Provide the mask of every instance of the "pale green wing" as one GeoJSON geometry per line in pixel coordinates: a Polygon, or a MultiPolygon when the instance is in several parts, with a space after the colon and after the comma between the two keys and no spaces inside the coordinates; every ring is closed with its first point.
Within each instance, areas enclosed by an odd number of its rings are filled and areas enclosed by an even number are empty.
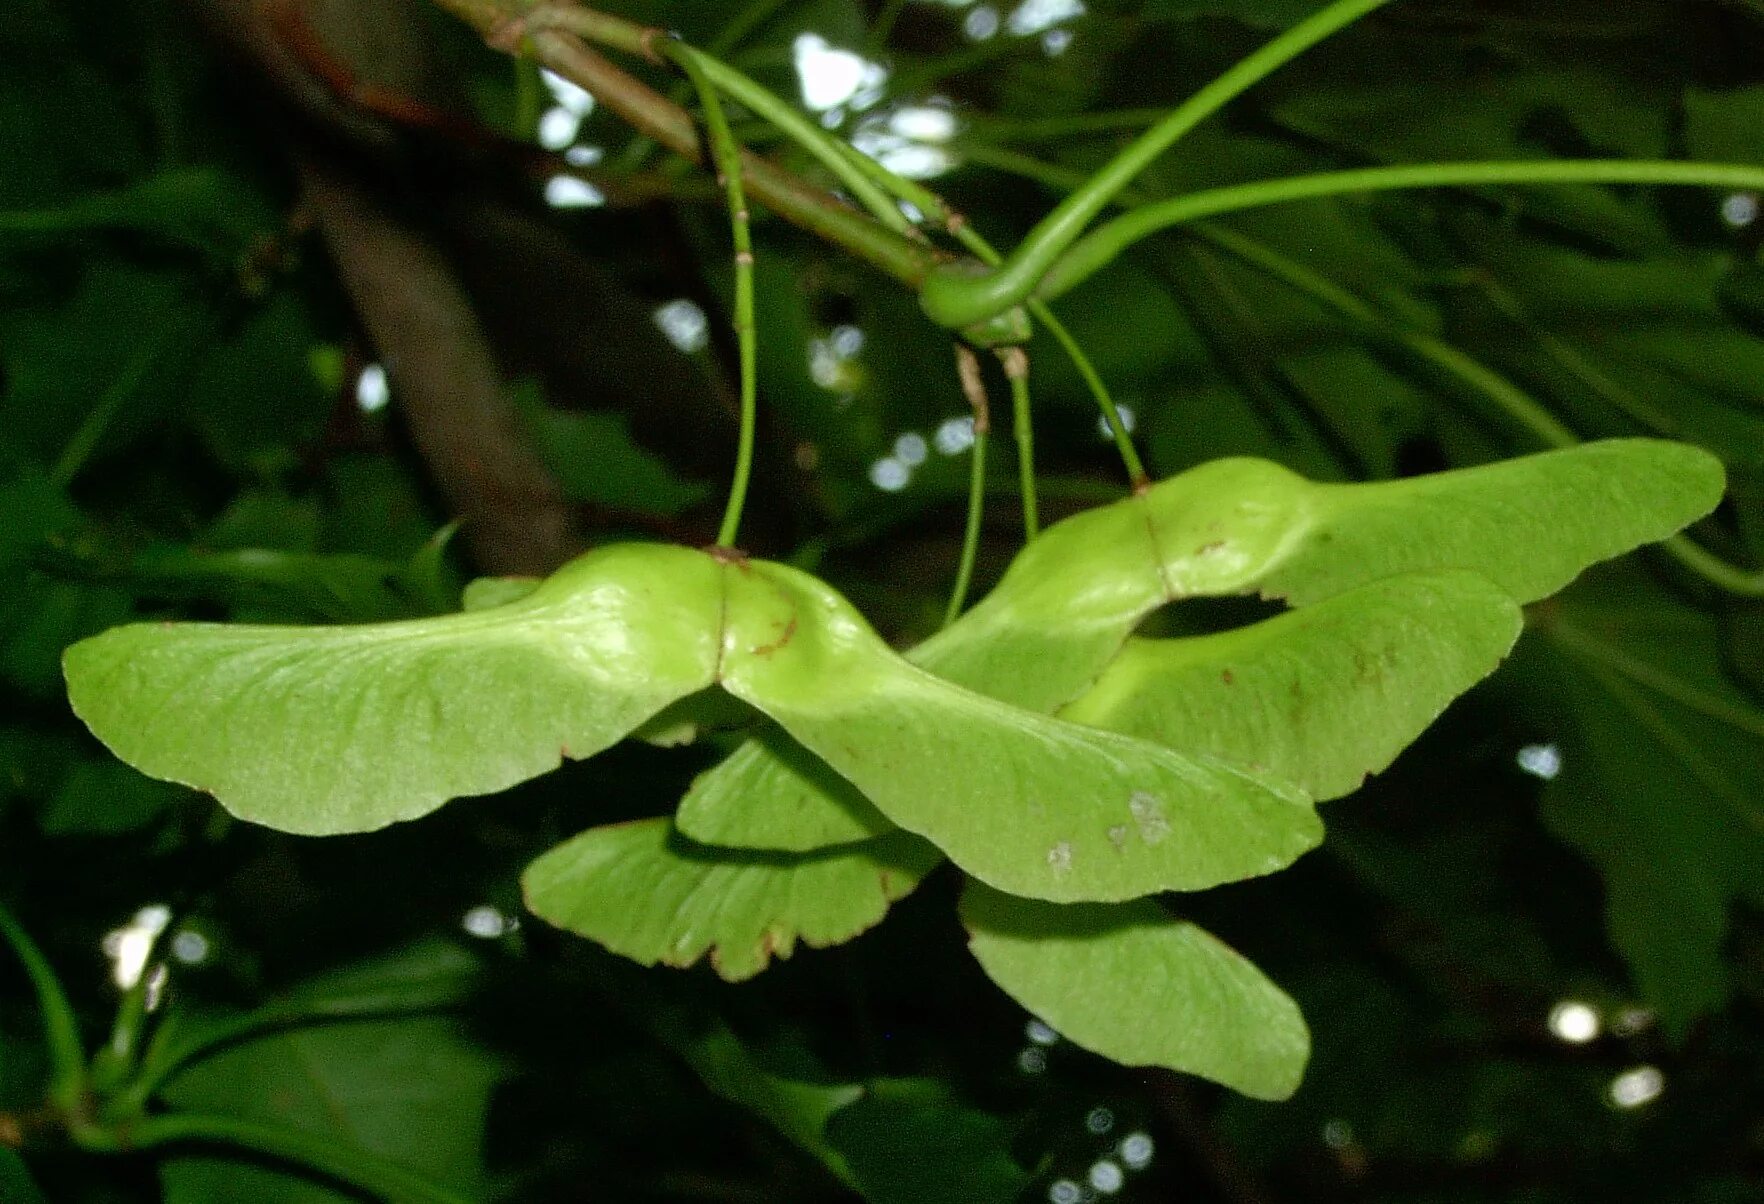
{"type": "Polygon", "coordinates": [[[713,682],[717,660],[721,594],[720,567],[703,553],[661,546],[620,545],[579,558],[524,599],[502,606],[420,621],[351,627],[277,627],[205,624],[139,624],[115,629],[70,647],[64,661],[72,708],[118,757],[147,774],[208,792],[239,817],[303,835],[360,832],[427,814],[452,797],[493,793],[556,767],[564,757],[585,758],[618,741],[665,705],[713,682]]]}
{"type": "Polygon", "coordinates": [[[1111,905],[1054,905],[1016,898],[970,882],[961,901],[961,915],[970,933],[970,948],[989,977],[1028,1010],[1075,1044],[1129,1066],[1160,1066],[1205,1077],[1259,1099],[1284,1100],[1296,1090],[1309,1057],[1310,1035],[1298,1007],[1250,962],[1200,928],[1174,918],[1153,900],[1111,905]]]}
{"type": "Polygon", "coordinates": [[[1281,869],[1320,841],[1322,829],[1307,799],[1296,791],[1209,758],[1188,757],[1146,742],[1056,720],[972,694],[908,664],[886,647],[850,605],[820,581],[785,566],[755,562],[729,577],[723,680],[726,689],[772,717],[803,745],[849,780],[893,822],[932,841],[968,873],[1011,893],[1055,900],[1121,900],[1168,890],[1196,890],[1281,869]]]}
{"type": "Polygon", "coordinates": [[[1622,438],[1446,473],[1366,485],[1309,485],[1311,524],[1303,539],[1251,583],[1267,596],[1284,596],[1300,607],[1369,581],[1403,572],[1464,568],[1492,580],[1524,604],[1557,592],[1591,565],[1663,539],[1712,511],[1724,495],[1725,477],[1720,460],[1693,445],[1654,440],[1622,438]]]}
{"type": "Polygon", "coordinates": [[[910,893],[940,859],[934,848],[901,831],[856,850],[836,850],[812,858],[706,849],[680,837],[665,818],[592,828],[541,856],[527,870],[522,880],[529,909],[542,918],[645,965],[690,966],[706,956],[723,978],[736,982],[759,974],[773,957],[788,958],[799,940],[815,948],[845,942],[880,922],[890,904],[910,893]]]}
{"type": "Polygon", "coordinates": [[[896,827],[867,798],[780,728],[768,723],[714,768],[698,776],[680,805],[675,823],[694,840],[711,845],[789,852],[805,852],[852,843],[894,831],[896,827]]]}
{"type": "Polygon", "coordinates": [[[1086,694],[1060,712],[1062,718],[1212,755],[1295,783],[1320,801],[1356,790],[1368,774],[1382,771],[1458,697],[1496,668],[1519,636],[1524,620],[1508,592],[1472,573],[1400,575],[1351,590],[1310,607],[1226,633],[1186,639],[1132,640],[1086,694]]]}
{"type": "MultiPolygon", "coordinates": [[[[1023,550],[997,588],[958,622],[907,654],[912,662],[966,688],[1033,710],[1052,711],[1088,689],[1147,613],[1181,597],[1263,591],[1303,605],[1399,573],[1459,569],[1477,572],[1525,603],[1548,594],[1593,563],[1670,534],[1714,508],[1722,494],[1720,461],[1686,444],[1636,439],[1610,441],[1437,475],[1364,485],[1317,485],[1264,460],[1234,459],[1207,464],[1159,484],[1140,496],[1082,513],[1053,526],[1023,550]]],[[[680,814],[683,831],[731,846],[803,850],[849,841],[862,806],[849,789],[796,769],[773,740],[701,775],[680,814]]]]}

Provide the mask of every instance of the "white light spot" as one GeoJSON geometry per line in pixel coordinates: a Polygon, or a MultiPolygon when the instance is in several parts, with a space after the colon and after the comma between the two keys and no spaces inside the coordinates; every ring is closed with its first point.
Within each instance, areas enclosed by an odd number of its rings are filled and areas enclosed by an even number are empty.
{"type": "Polygon", "coordinates": [[[580,130],[581,116],[562,107],[553,107],[546,110],[539,119],[537,134],[541,146],[548,150],[557,151],[570,146],[576,139],[580,130]]]}
{"type": "Polygon", "coordinates": [[[595,166],[604,160],[604,148],[593,145],[574,145],[565,150],[564,159],[571,166],[581,168],[595,166]]]}
{"type": "Polygon", "coordinates": [[[1067,29],[1054,29],[1042,34],[1041,43],[1044,53],[1049,57],[1056,57],[1063,53],[1070,45],[1073,39],[1073,32],[1067,29]]]}
{"type": "Polygon", "coordinates": [[[1584,1002],[1573,1000],[1565,1000],[1556,1004],[1549,1013],[1548,1024],[1551,1032],[1557,1039],[1570,1044],[1585,1044],[1594,1040],[1599,1036],[1602,1026],[1600,1015],[1594,1007],[1584,1002]]]}
{"type": "MultiPolygon", "coordinates": [[[[1117,409],[1123,426],[1130,435],[1136,430],[1137,422],[1136,410],[1130,405],[1118,404],[1117,409]]],[[[1097,421],[1098,431],[1103,439],[1113,439],[1113,433],[1106,416],[1099,416],[1097,421]]]]}
{"type": "Polygon", "coordinates": [[[817,112],[825,112],[850,103],[854,108],[861,109],[874,104],[880,97],[888,76],[885,68],[851,51],[834,47],[824,38],[815,33],[802,33],[792,44],[793,60],[799,79],[804,106],[817,112]]]}
{"type": "Polygon", "coordinates": [[[1332,1119],[1325,1123],[1322,1130],[1322,1139],[1331,1149],[1342,1150],[1354,1143],[1354,1132],[1349,1122],[1343,1119],[1332,1119]]]}
{"type": "Polygon", "coordinates": [[[998,11],[989,5],[980,5],[973,9],[963,21],[963,31],[969,39],[975,41],[988,40],[997,34],[1001,23],[998,11]]]}
{"type": "Polygon", "coordinates": [[[1626,1038],[1637,1036],[1652,1027],[1656,1019],[1655,1012],[1645,1007],[1632,1005],[1621,1008],[1611,1020],[1610,1028],[1613,1034],[1619,1037],[1626,1038]]]}
{"type": "Polygon", "coordinates": [[[1553,744],[1535,744],[1522,747],[1516,755],[1516,762],[1523,771],[1545,781],[1555,780],[1563,769],[1563,758],[1560,748],[1553,744]]]}
{"type": "Polygon", "coordinates": [[[1141,1131],[1136,1131],[1123,1138],[1118,1147],[1121,1160],[1129,1170],[1142,1170],[1150,1164],[1155,1154],[1155,1143],[1149,1135],[1141,1131]]]}
{"type": "Polygon", "coordinates": [[[113,960],[112,979],[119,988],[128,990],[140,982],[155,942],[170,922],[172,912],[165,905],[155,904],[140,909],[129,923],[105,935],[102,944],[103,952],[113,960]]]}
{"type": "Polygon", "coordinates": [[[937,451],[946,456],[953,456],[963,453],[973,446],[975,440],[974,433],[974,422],[972,417],[950,418],[939,426],[933,437],[933,441],[937,451]]]}
{"type": "Polygon", "coordinates": [[[1025,1035],[1033,1044],[1041,1046],[1050,1046],[1059,1042],[1060,1036],[1057,1031],[1039,1019],[1030,1019],[1025,1026],[1025,1035]]]}
{"type": "Polygon", "coordinates": [[[1083,1198],[1083,1192],[1079,1184],[1069,1179],[1060,1179],[1051,1184],[1048,1190],[1048,1199],[1051,1204],[1080,1204],[1083,1198]]]}
{"type": "Polygon", "coordinates": [[[925,105],[900,107],[890,115],[887,122],[889,131],[899,137],[920,142],[944,142],[950,140],[958,130],[955,114],[945,107],[925,105]]]}
{"type": "Polygon", "coordinates": [[[515,925],[511,918],[494,906],[482,905],[471,908],[461,920],[463,930],[469,935],[486,940],[498,939],[514,929],[515,925]]]}
{"type": "Polygon", "coordinates": [[[356,403],[363,413],[376,413],[382,410],[389,404],[390,396],[388,376],[383,366],[377,363],[368,365],[361,371],[356,383],[356,403]]]}
{"type": "Polygon", "coordinates": [[[877,489],[887,492],[898,492],[904,489],[911,480],[911,469],[897,458],[890,456],[876,461],[871,467],[869,475],[872,483],[877,489]]]}
{"type": "Polygon", "coordinates": [[[1120,1164],[1107,1158],[1097,1161],[1090,1169],[1088,1175],[1089,1183],[1096,1191],[1105,1195],[1117,1194],[1125,1184],[1125,1174],[1120,1164]]]}
{"type": "Polygon", "coordinates": [[[552,207],[561,209],[595,207],[605,204],[605,194],[595,186],[574,176],[560,174],[551,178],[545,186],[545,200],[552,207]]]}
{"type": "Polygon", "coordinates": [[[1032,1047],[1021,1050],[1016,1061],[1018,1069],[1025,1074],[1034,1075],[1042,1073],[1046,1070],[1047,1062],[1046,1052],[1039,1048],[1032,1047]]]}
{"type": "Polygon", "coordinates": [[[1728,225],[1737,228],[1748,226],[1758,219],[1760,212],[1760,195],[1753,193],[1734,193],[1724,198],[1721,204],[1721,216],[1728,225]]]}
{"type": "Polygon", "coordinates": [[[928,446],[923,436],[914,432],[908,432],[897,439],[894,448],[894,456],[910,468],[916,468],[926,461],[928,454],[928,446]]]}
{"type": "Polygon", "coordinates": [[[854,325],[841,325],[830,332],[828,340],[830,347],[837,356],[845,361],[854,358],[862,351],[865,341],[864,331],[854,325]]]}
{"type": "Polygon", "coordinates": [[[595,106],[594,96],[573,82],[549,70],[541,70],[541,77],[557,106],[580,118],[592,112],[595,106]]]}
{"type": "Polygon", "coordinates": [[[1662,1094],[1664,1087],[1664,1075],[1658,1068],[1648,1065],[1643,1065],[1617,1075],[1610,1084],[1608,1094],[1612,1103],[1621,1108],[1636,1108],[1652,1102],[1662,1094]]]}
{"type": "Polygon", "coordinates": [[[1025,0],[1008,18],[1007,27],[1010,33],[1020,36],[1029,36],[1040,33],[1059,23],[1078,17],[1086,11],[1085,5],[1079,0],[1025,0]]]}
{"type": "Polygon", "coordinates": [[[186,929],[177,933],[171,943],[171,953],[174,959],[185,965],[199,965],[207,960],[211,952],[211,943],[201,932],[186,929]]]}
{"type": "Polygon", "coordinates": [[[654,320],[665,336],[680,351],[691,354],[701,351],[708,345],[708,319],[701,307],[689,299],[681,298],[666,302],[654,312],[654,320]]]}
{"type": "Polygon", "coordinates": [[[1115,1122],[1113,1111],[1104,1106],[1096,1106],[1088,1113],[1085,1119],[1085,1128],[1091,1133],[1099,1136],[1107,1134],[1113,1129],[1115,1122]]]}

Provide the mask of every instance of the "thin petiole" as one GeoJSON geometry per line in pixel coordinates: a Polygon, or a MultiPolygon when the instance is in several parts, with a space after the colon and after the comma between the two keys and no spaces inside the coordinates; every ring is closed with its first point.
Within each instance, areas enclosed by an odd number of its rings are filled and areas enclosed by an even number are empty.
{"type": "MultiPolygon", "coordinates": [[[[1003,257],[936,193],[893,172],[848,144],[839,143],[853,164],[905,202],[919,210],[931,222],[943,228],[976,257],[988,265],[996,265],[1003,257]]],[[[1027,306],[1030,313],[1048,329],[1064,350],[1099,406],[1135,491],[1145,487],[1150,481],[1111,393],[1076,339],[1044,302],[1033,300],[1027,306]]]]}
{"type": "Polygon", "coordinates": [[[952,624],[964,610],[977,558],[984,511],[986,450],[990,431],[990,404],[984,385],[980,362],[972,350],[964,344],[956,343],[957,368],[964,394],[972,410],[973,438],[970,468],[970,487],[963,545],[956,579],[945,615],[944,626],[952,624]]]}
{"type": "Polygon", "coordinates": [[[1027,354],[1019,347],[998,348],[997,354],[1011,388],[1013,403],[1014,434],[1016,439],[1026,539],[1033,540],[1040,531],[1035,471],[1034,438],[1029,380],[1029,362],[1027,354]]]}
{"type": "Polygon", "coordinates": [[[740,431],[734,474],[717,541],[719,547],[735,547],[751,476],[757,421],[757,336],[755,328],[754,263],[749,213],[742,181],[741,151],[732,134],[716,88],[700,65],[701,56],[679,42],[670,42],[662,51],[684,71],[699,94],[712,158],[726,190],[734,248],[735,302],[734,324],[738,342],[740,382],[740,431]]]}

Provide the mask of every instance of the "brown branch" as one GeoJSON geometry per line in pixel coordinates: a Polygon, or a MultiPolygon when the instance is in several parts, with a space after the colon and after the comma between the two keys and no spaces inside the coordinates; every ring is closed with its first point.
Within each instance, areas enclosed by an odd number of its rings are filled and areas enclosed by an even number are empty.
{"type": "MultiPolygon", "coordinates": [[[[524,20],[534,6],[513,0],[434,0],[437,4],[472,24],[491,46],[520,42],[534,61],[579,85],[641,133],[696,163],[705,162],[705,151],[693,119],[686,110],[596,52],[575,35],[542,25],[527,30],[524,20]]],[[[826,191],[814,187],[759,155],[743,152],[743,180],[752,196],[788,221],[842,247],[915,289],[943,256],[929,246],[894,233],[826,191]]]]}
{"type": "Polygon", "coordinates": [[[452,269],[435,247],[379,196],[335,160],[311,149],[296,153],[296,165],[306,197],[344,285],[380,355],[414,443],[448,503],[465,522],[462,533],[482,569],[499,574],[544,574],[564,562],[585,545],[571,507],[521,430],[497,369],[495,356],[452,269]]]}

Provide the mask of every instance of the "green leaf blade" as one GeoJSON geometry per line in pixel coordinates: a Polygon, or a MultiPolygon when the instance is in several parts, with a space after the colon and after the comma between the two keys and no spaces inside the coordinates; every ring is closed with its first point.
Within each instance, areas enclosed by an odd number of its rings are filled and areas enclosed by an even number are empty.
{"type": "Polygon", "coordinates": [[[1494,670],[1516,642],[1524,623],[1519,608],[1504,590],[1472,573],[1395,576],[1333,597],[1308,608],[1225,633],[1185,639],[1131,641],[1088,693],[1060,713],[1070,721],[1117,731],[1156,743],[1198,751],[1294,782],[1320,802],[1356,790],[1368,774],[1382,771],[1461,694],[1494,670]]]}
{"type": "Polygon", "coordinates": [[[755,563],[730,600],[724,687],[763,711],[863,792],[889,820],[932,841],[966,871],[1000,888],[1028,896],[1063,901],[1129,899],[1166,890],[1196,890],[1281,869],[1321,841],[1321,826],[1307,798],[1291,788],[1207,758],[1190,757],[1128,737],[1055,720],[959,689],[895,657],[843,598],[810,576],[778,565],[755,563]]]}
{"type": "Polygon", "coordinates": [[[522,881],[529,910],[548,921],[644,965],[689,966],[707,957],[719,975],[735,982],[761,973],[773,958],[789,957],[798,941],[819,948],[847,941],[880,922],[890,904],[910,893],[939,860],[929,846],[905,833],[860,846],[811,857],[738,853],[695,846],[679,837],[665,818],[592,828],[543,855],[527,869],[522,881]]]}
{"type": "Polygon", "coordinates": [[[1309,1033],[1297,1006],[1244,958],[1196,926],[1176,920],[1151,900],[1119,905],[1054,906],[1009,896],[971,883],[961,902],[962,918],[970,933],[970,948],[990,978],[1017,1001],[1076,1044],[1130,1066],[1158,1066],[1203,1076],[1257,1099],[1284,1100],[1296,1090],[1310,1053],[1309,1033]]]}
{"type": "Polygon", "coordinates": [[[710,684],[715,672],[719,592],[714,562],[682,549],[630,546],[605,549],[579,560],[521,603],[442,618],[358,627],[313,628],[199,624],[141,624],[115,629],[70,648],[65,659],[70,701],[79,717],[123,760],[148,774],[210,792],[239,817],[303,835],[368,831],[428,813],[452,797],[493,793],[609,746],[671,701],[710,684]]]}

